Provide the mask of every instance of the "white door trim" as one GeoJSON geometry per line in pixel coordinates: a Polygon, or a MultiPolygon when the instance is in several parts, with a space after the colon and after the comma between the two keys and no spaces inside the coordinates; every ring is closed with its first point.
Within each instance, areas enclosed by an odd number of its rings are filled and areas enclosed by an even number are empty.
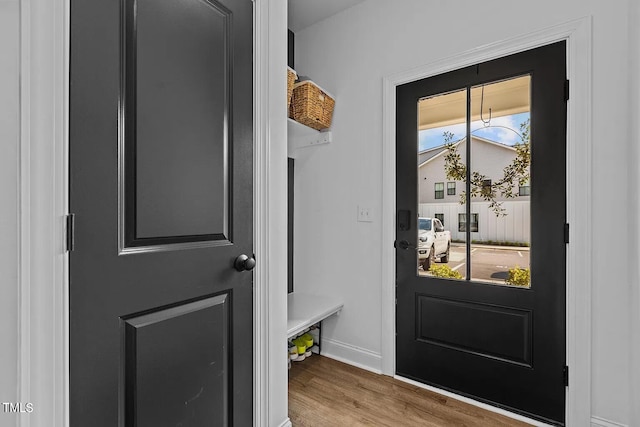
{"type": "Polygon", "coordinates": [[[395,375],[395,252],[393,245],[395,238],[395,180],[396,86],[562,40],[567,40],[567,69],[570,82],[570,100],[568,104],[567,154],[567,216],[571,229],[571,242],[567,248],[567,360],[570,369],[570,385],[567,389],[566,424],[570,426],[581,426],[590,424],[591,400],[591,263],[592,258],[590,229],[592,210],[591,202],[593,190],[591,177],[592,163],[592,88],[592,17],[586,17],[521,36],[487,45],[410,70],[385,77],[383,81],[383,157],[382,268],[382,370],[384,374],[395,375]]]}
{"type": "Polygon", "coordinates": [[[19,157],[20,207],[19,226],[20,230],[19,251],[19,307],[18,385],[17,396],[20,403],[33,403],[33,413],[17,418],[20,427],[38,426],[62,427],[68,424],[68,309],[67,305],[68,261],[64,246],[64,218],[68,204],[68,140],[67,136],[68,110],[68,24],[69,0],[20,0],[20,144],[19,157]]]}
{"type": "Polygon", "coordinates": [[[286,426],[290,424],[287,414],[287,368],[283,350],[286,343],[287,283],[287,241],[282,237],[281,230],[286,230],[287,214],[287,183],[286,76],[287,41],[286,36],[287,2],[283,0],[254,0],[254,224],[254,245],[257,262],[254,279],[254,426],[286,426]]]}
{"type": "MultiPolygon", "coordinates": [[[[64,217],[68,212],[68,115],[69,67],[69,0],[20,0],[20,6],[20,185],[19,245],[19,328],[17,397],[20,402],[33,404],[33,412],[18,417],[19,427],[67,427],[69,402],[68,256],[65,251],[64,217]]],[[[286,2],[282,0],[254,1],[254,144],[254,184],[255,250],[259,263],[254,276],[254,326],[255,338],[254,367],[254,426],[287,425],[286,399],[287,387],[286,362],[283,355],[286,331],[286,239],[268,239],[286,228],[286,76],[286,2]],[[276,90],[282,93],[279,111],[269,104],[279,101],[276,90]]]]}

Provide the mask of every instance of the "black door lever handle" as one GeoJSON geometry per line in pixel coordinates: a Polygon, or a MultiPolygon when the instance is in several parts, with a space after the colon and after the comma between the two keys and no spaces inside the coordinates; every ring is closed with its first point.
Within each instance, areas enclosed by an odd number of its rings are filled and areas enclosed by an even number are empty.
{"type": "Polygon", "coordinates": [[[401,249],[406,250],[410,249],[417,250],[417,248],[416,247],[411,245],[407,240],[402,240],[400,241],[395,241],[394,243],[394,247],[397,249],[401,249]]]}

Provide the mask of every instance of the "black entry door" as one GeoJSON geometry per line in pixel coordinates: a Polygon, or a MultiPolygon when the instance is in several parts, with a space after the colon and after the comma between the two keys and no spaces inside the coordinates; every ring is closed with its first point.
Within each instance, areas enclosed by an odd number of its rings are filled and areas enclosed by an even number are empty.
{"type": "Polygon", "coordinates": [[[252,314],[253,310],[252,275],[253,260],[252,173],[253,120],[252,65],[252,2],[248,0],[71,0],[70,131],[70,210],[74,216],[74,243],[70,258],[70,421],[72,426],[219,426],[252,424],[252,314]],[[236,265],[236,257],[245,253],[249,259],[236,265]]]}
{"type": "Polygon", "coordinates": [[[397,87],[397,273],[396,374],[549,422],[563,425],[565,417],[565,319],[566,87],[565,42],[561,42],[411,83],[397,87]],[[437,139],[429,144],[427,135],[437,139]]]}

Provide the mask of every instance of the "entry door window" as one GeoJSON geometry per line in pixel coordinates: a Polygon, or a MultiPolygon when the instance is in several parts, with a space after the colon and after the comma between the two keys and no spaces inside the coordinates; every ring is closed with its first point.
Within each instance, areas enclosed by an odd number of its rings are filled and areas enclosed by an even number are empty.
{"type": "Polygon", "coordinates": [[[505,80],[491,82],[420,99],[418,103],[418,215],[423,225],[432,224],[431,218],[439,218],[446,226],[442,232],[418,227],[417,275],[427,277],[432,276],[458,280],[527,288],[531,286],[530,267],[531,189],[530,185],[531,147],[531,75],[525,75],[505,80]]]}

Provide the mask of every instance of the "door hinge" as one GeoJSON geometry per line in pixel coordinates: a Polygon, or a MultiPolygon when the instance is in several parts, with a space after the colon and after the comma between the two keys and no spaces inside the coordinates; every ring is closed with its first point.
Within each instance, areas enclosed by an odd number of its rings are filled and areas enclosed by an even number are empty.
{"type": "Polygon", "coordinates": [[[569,243],[569,224],[567,223],[565,223],[564,228],[564,243],[567,244],[569,243]]]}
{"type": "Polygon", "coordinates": [[[66,221],[65,219],[66,227],[66,252],[70,252],[74,250],[74,224],[75,214],[70,213],[66,215],[66,221]]]}
{"type": "Polygon", "coordinates": [[[565,102],[569,100],[570,94],[570,81],[568,80],[565,81],[564,89],[565,93],[564,94],[564,98],[565,102]]]}
{"type": "Polygon", "coordinates": [[[569,368],[568,366],[564,366],[563,371],[563,376],[564,386],[567,387],[569,386],[569,368]]]}

